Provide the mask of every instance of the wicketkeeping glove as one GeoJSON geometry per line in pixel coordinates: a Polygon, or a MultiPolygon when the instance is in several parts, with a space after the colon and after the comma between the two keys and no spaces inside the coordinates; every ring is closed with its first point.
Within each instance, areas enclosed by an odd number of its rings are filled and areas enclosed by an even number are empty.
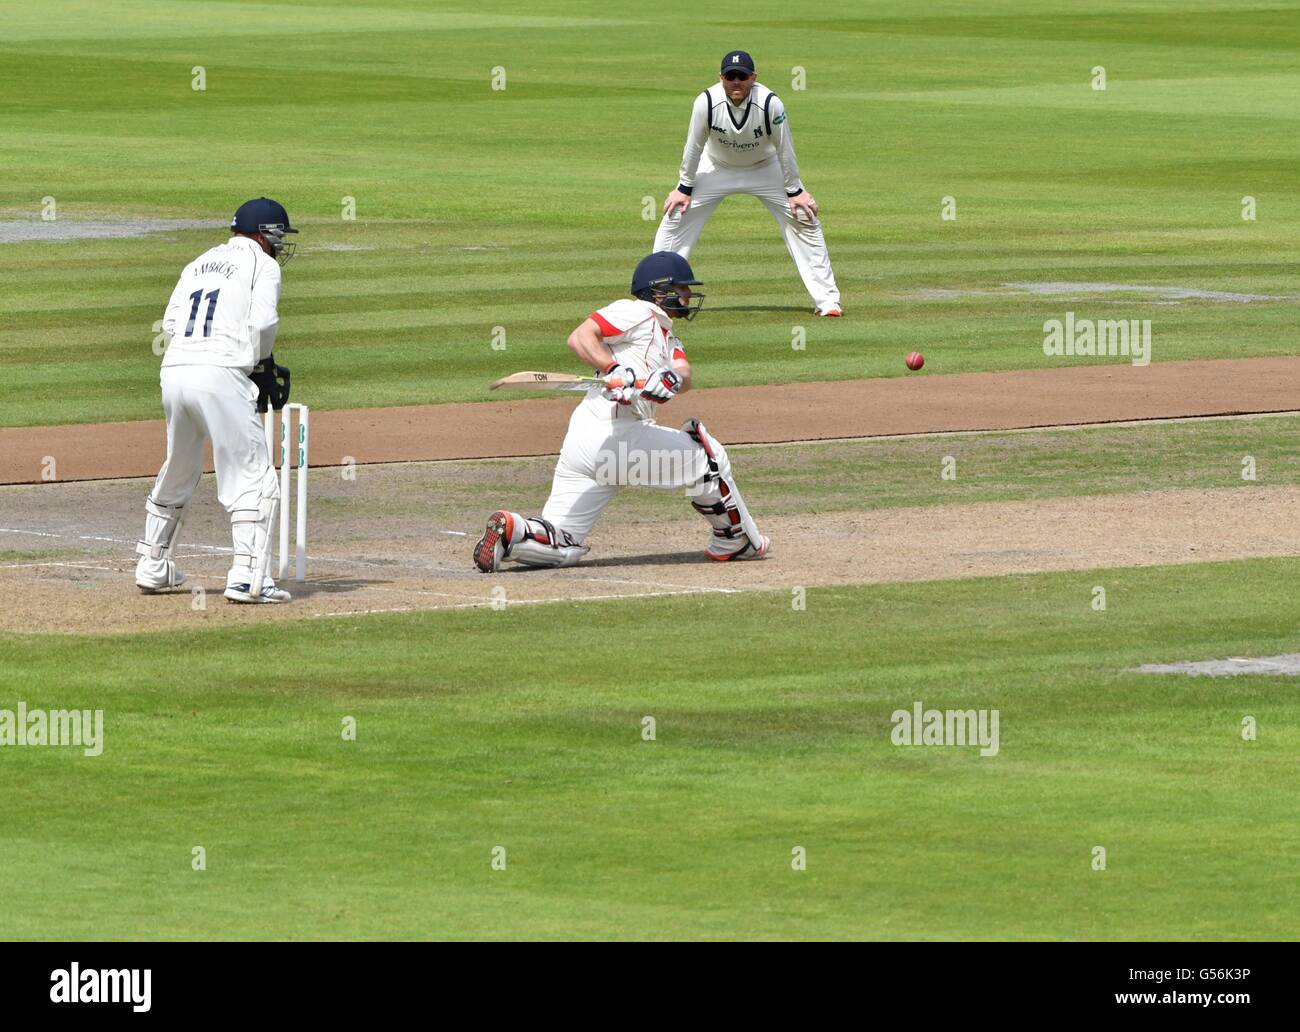
{"type": "Polygon", "coordinates": [[[265,360],[257,364],[249,375],[259,390],[259,396],[257,400],[257,412],[267,412],[268,406],[276,410],[283,409],[290,397],[290,370],[275,363],[273,354],[269,354],[265,360]]]}
{"type": "Polygon", "coordinates": [[[668,367],[661,367],[653,372],[642,389],[642,395],[656,403],[661,404],[668,401],[681,389],[682,383],[681,377],[668,367]]]}

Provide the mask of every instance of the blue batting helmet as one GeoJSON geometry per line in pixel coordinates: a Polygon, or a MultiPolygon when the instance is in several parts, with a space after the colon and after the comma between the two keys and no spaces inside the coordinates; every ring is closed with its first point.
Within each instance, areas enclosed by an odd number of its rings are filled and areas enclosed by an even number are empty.
{"type": "Polygon", "coordinates": [[[693,292],[684,300],[674,287],[700,285],[701,281],[696,279],[689,263],[682,255],[669,251],[659,251],[648,256],[639,262],[633,274],[630,292],[637,297],[659,305],[671,316],[691,319],[702,306],[705,295],[693,292]]]}

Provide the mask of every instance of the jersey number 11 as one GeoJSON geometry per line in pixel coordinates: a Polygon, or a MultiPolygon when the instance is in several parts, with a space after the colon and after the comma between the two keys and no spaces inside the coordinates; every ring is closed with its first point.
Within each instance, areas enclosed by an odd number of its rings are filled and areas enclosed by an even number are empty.
{"type": "MultiPolygon", "coordinates": [[[[213,318],[220,290],[216,289],[207,295],[208,301],[202,336],[206,337],[210,336],[213,318]]],[[[194,332],[196,318],[202,295],[202,290],[198,290],[189,296],[193,303],[184,336],[189,338],[194,332]]]]}

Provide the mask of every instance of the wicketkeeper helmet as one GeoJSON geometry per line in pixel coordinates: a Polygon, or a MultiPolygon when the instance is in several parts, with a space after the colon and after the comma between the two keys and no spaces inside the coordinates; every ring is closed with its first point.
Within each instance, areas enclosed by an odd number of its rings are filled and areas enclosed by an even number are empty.
{"type": "Polygon", "coordinates": [[[298,233],[297,229],[290,226],[286,210],[279,202],[265,197],[248,200],[238,208],[231,221],[231,231],[246,233],[261,233],[270,245],[274,256],[282,265],[292,257],[296,244],[285,243],[284,236],[288,233],[298,233]]]}

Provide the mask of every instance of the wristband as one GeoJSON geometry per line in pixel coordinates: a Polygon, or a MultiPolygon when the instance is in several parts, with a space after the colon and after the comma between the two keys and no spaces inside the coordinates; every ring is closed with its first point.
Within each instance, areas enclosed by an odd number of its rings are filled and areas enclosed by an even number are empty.
{"type": "Polygon", "coordinates": [[[693,191],[693,186],[687,186],[679,183],[677,187],[677,191],[691,197],[693,191]]]}

